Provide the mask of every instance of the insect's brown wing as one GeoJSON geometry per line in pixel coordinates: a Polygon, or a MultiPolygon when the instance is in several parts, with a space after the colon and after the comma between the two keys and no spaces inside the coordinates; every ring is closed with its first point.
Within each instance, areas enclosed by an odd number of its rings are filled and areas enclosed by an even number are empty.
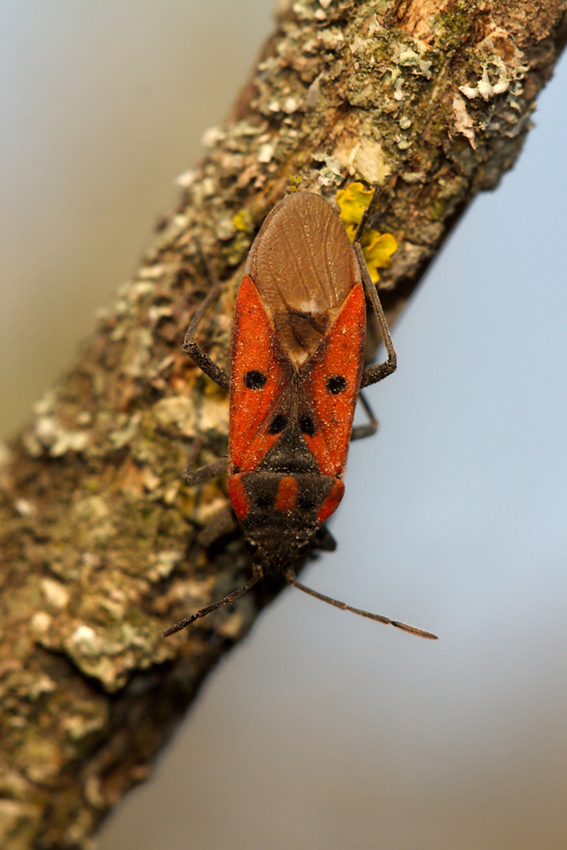
{"type": "Polygon", "coordinates": [[[268,215],[250,251],[245,272],[251,275],[272,317],[278,338],[297,370],[314,354],[352,288],[361,278],[355,255],[338,215],[324,199],[312,193],[297,192],[285,197],[268,215]]]}

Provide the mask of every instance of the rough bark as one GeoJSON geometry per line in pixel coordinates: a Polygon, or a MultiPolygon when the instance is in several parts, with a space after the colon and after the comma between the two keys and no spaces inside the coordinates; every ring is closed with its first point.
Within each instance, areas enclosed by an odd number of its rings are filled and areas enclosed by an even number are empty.
{"type": "Polygon", "coordinates": [[[459,216],[479,190],[494,188],[520,152],[539,90],[550,76],[565,39],[565,0],[501,0],[492,4],[486,0],[397,0],[301,0],[280,4],[278,24],[228,121],[208,134],[209,152],[198,168],[184,176],[184,195],[175,213],[165,219],[135,279],[121,290],[114,308],[100,322],[75,368],[37,404],[27,428],[3,455],[0,479],[2,645],[0,649],[0,842],[3,848],[86,848],[97,823],[130,786],[148,776],[150,762],[220,656],[246,634],[262,606],[277,589],[259,586],[230,610],[224,609],[165,642],[159,635],[165,627],[242,582],[250,565],[238,533],[210,552],[196,542],[197,531],[225,501],[222,481],[189,490],[179,475],[199,434],[203,463],[226,451],[227,398],[180,353],[184,330],[208,285],[194,247],[197,238],[224,286],[206,344],[217,362],[226,363],[231,310],[243,261],[258,226],[291,181],[333,199],[336,189],[353,179],[384,187],[379,227],[395,234],[401,247],[380,285],[391,320],[400,309],[459,216]]]}

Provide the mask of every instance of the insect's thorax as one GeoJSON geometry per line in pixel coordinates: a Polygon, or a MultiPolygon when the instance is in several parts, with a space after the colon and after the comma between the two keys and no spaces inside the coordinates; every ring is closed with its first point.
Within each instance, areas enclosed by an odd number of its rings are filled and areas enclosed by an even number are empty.
{"type": "Polygon", "coordinates": [[[247,538],[257,546],[264,560],[264,572],[279,572],[297,557],[303,545],[309,541],[338,505],[344,492],[344,484],[337,478],[321,474],[314,456],[309,448],[297,422],[292,420],[286,427],[272,448],[253,471],[243,472],[232,466],[228,489],[232,504],[242,524],[247,538]]]}

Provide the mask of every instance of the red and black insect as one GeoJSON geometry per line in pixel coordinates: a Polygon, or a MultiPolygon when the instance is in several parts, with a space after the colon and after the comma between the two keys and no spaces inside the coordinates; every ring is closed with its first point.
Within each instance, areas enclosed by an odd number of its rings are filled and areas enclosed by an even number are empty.
{"type": "Polygon", "coordinates": [[[311,548],[335,548],[324,525],[344,496],[343,478],[350,440],[374,433],[378,423],[361,395],[369,420],[366,425],[351,427],[360,388],[376,383],[396,369],[396,355],[378,295],[368,273],[359,244],[351,245],[338,215],[326,201],[313,193],[297,192],[281,200],[267,216],[251,248],[235,305],[230,348],[230,375],[213,363],[195,342],[196,330],[208,306],[219,292],[215,286],[196,313],[186,334],[184,350],[209,377],[230,393],[230,418],[228,456],[186,475],[189,484],[200,483],[228,471],[228,495],[254,559],[252,578],[243,586],[171,627],[163,635],[170,635],[243,594],[267,574],[281,575],[296,587],[330,604],[429,638],[435,635],[380,615],[357,609],[305,587],[296,578],[294,566],[311,548]],[[386,362],[364,368],[367,298],[379,322],[387,352],[386,362]]]}

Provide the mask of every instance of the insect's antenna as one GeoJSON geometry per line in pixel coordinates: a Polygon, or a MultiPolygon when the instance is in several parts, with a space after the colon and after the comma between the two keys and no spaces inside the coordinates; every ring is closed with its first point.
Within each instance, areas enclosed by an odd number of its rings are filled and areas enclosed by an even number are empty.
{"type": "Polygon", "coordinates": [[[167,637],[185,628],[190,625],[198,619],[227,604],[229,604],[244,594],[254,586],[262,577],[262,573],[258,572],[244,585],[229,594],[219,601],[209,606],[203,608],[194,614],[187,617],[172,626],[162,633],[162,637],[167,637]]]}
{"type": "Polygon", "coordinates": [[[402,630],[421,637],[434,640],[438,639],[435,634],[414,626],[390,619],[390,618],[350,606],[345,603],[322,594],[304,585],[298,581],[293,570],[289,569],[285,573],[286,580],[295,587],[309,595],[336,607],[379,622],[392,625],[402,630]]]}

